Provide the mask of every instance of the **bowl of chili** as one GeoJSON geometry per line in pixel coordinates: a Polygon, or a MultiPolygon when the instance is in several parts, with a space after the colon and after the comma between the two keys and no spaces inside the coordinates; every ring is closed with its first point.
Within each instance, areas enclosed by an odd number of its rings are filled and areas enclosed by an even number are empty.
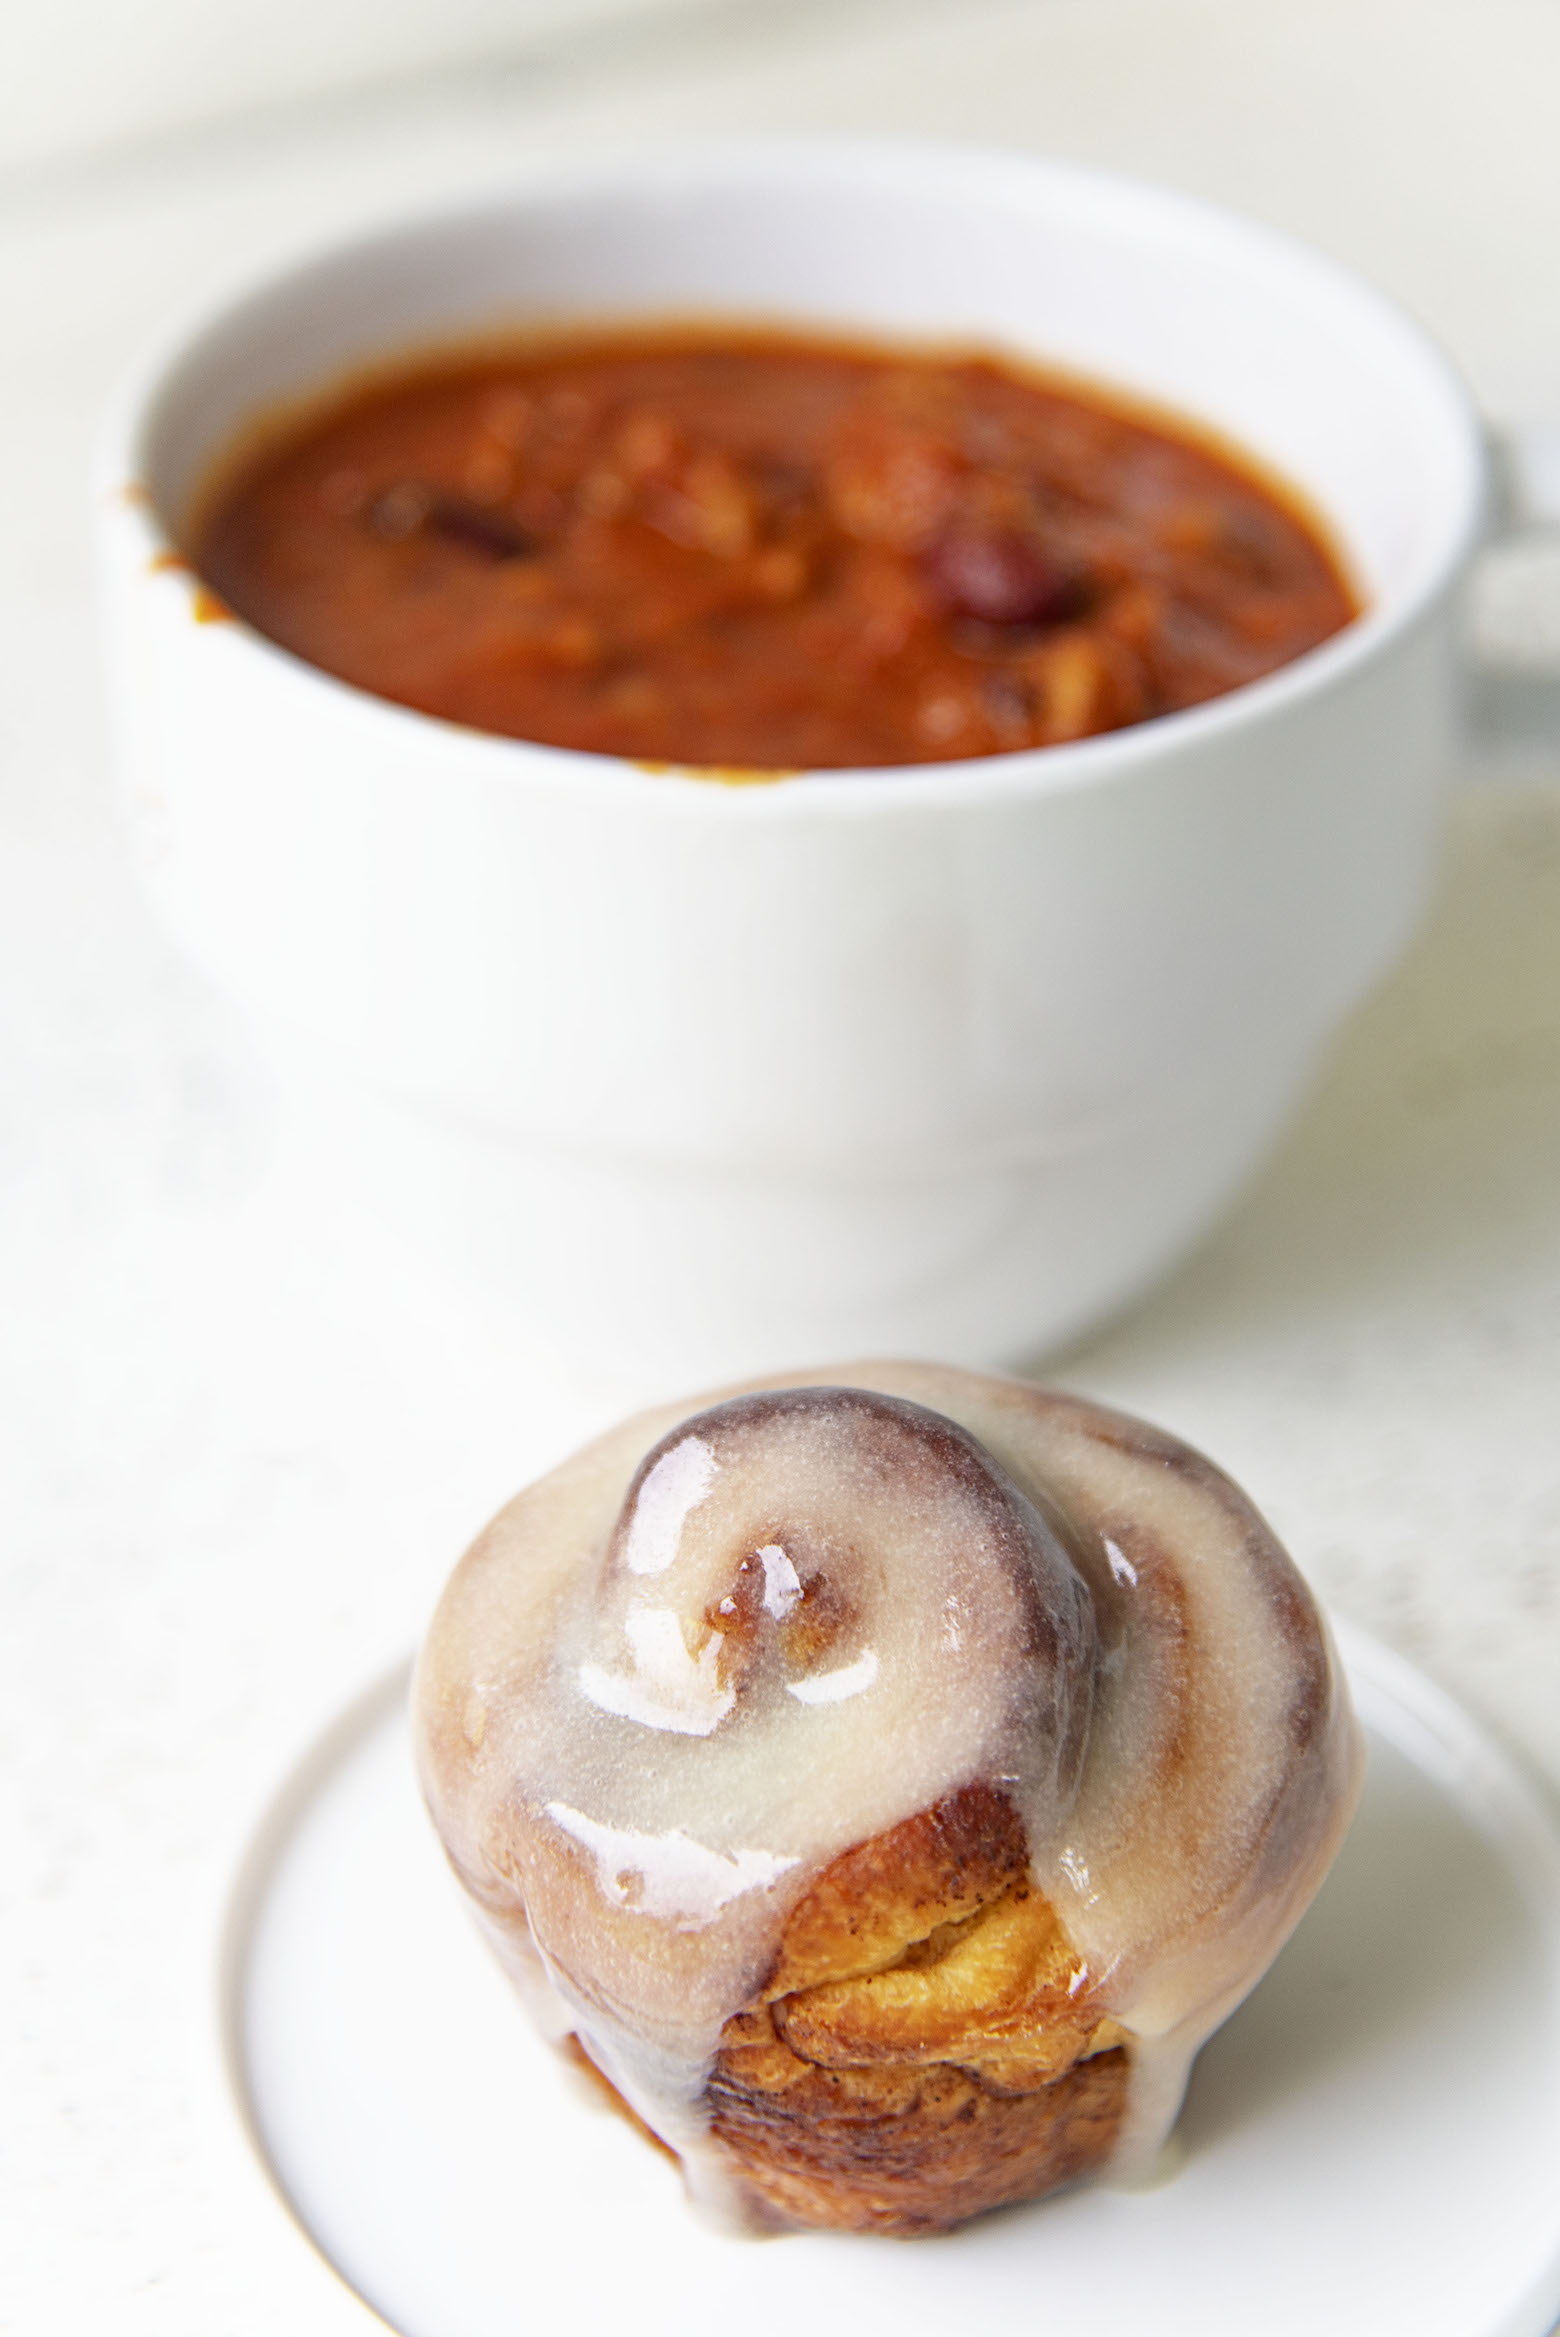
{"type": "Polygon", "coordinates": [[[1011,1363],[1124,1304],[1194,1242],[1272,1144],[1339,1021],[1398,953],[1426,897],[1457,716],[1457,593],[1481,523],[1481,441],[1465,392],[1419,330],[1347,273],[1277,236],[1172,194],[1030,157],[805,141],[738,145],[541,169],[480,206],[393,226],[302,262],[181,334],[126,394],[104,441],[102,515],[118,743],[137,856],[175,932],[350,1127],[368,1186],[525,1308],[539,1335],[646,1386],[866,1348],[1011,1363]]]}

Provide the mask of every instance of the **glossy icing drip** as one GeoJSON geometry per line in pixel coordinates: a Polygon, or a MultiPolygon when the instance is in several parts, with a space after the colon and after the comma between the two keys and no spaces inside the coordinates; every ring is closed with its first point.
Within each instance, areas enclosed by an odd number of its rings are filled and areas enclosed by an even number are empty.
{"type": "Polygon", "coordinates": [[[1133,2086],[1118,2161],[1127,2170],[1155,2150],[1174,2117],[1194,2050],[1264,1969],[1318,1883],[1346,1819],[1359,1755],[1318,1616],[1287,1559],[1236,1488],[1174,1440],[1067,1396],[929,1366],[871,1365],[626,1423],[511,1503],[458,1569],[431,1631],[416,1690],[424,1787],[449,1853],[528,1993],[548,1990],[625,2098],[682,2153],[696,2188],[720,2190],[700,2104],[723,2024],[761,1991],[790,1912],[833,1857],[977,1780],[1001,1787],[1023,1818],[1034,1874],[1087,1965],[1093,1989],[1133,2039],[1133,2086]]]}

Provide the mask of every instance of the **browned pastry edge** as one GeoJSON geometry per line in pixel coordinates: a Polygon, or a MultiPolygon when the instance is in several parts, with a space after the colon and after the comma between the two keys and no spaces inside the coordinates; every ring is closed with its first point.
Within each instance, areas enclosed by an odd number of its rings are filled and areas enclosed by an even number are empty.
{"type": "MultiPolygon", "coordinates": [[[[1125,2108],[1130,2065],[1121,2030],[1097,2002],[1049,1902],[1030,1882],[1022,1822],[1003,1793],[977,1783],[837,1857],[792,1912],[769,1980],[751,2006],[727,2023],[704,2096],[712,2134],[759,2221],[910,2236],[944,2230],[990,2208],[1041,2196],[1096,2169],[1113,2150],[1125,2108]]],[[[567,2046],[634,2126],[649,2131],[571,2037],[567,2046]]]]}
{"type": "Polygon", "coordinates": [[[975,1784],[834,1859],[793,1912],[760,2002],[727,2024],[705,2096],[713,2133],[755,2204],[785,2222],[907,2235],[944,2229],[988,2208],[1039,2195],[1094,2169],[1112,2149],[1125,2107],[1128,2065],[1119,2030],[1101,2008],[1050,1904],[1030,1881],[1024,1828],[1009,1799],[990,1784],[975,1784]]]}
{"type": "Polygon", "coordinates": [[[940,2232],[988,2209],[1044,2195],[1094,2170],[1108,2157],[1119,2131],[1126,2098],[1129,2058],[1120,2046],[1089,2056],[1040,2089],[1020,2094],[998,2093],[972,2071],[941,2063],[900,2076],[892,2071],[811,2072],[803,2095],[765,2095],[733,2078],[727,2054],[720,2054],[708,2090],[713,2132],[733,2160],[747,2189],[783,2223],[907,2236],[940,2232]]]}
{"type": "Polygon", "coordinates": [[[704,2097],[713,2136],[759,2216],[816,2227],[912,2234],[942,2230],[986,2209],[1044,2193],[1095,2169],[1113,2148],[1124,2110],[1129,2066],[1120,2031],[1098,2003],[1050,1904],[1030,1881],[1023,1825],[1004,1793],[977,1783],[835,1858],[790,1916],[770,1977],[754,2004],[727,2024],[704,2097]]]}

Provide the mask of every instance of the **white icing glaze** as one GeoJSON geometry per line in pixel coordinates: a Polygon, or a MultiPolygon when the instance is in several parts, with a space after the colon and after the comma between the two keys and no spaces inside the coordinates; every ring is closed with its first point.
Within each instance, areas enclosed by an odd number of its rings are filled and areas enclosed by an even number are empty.
{"type": "Polygon", "coordinates": [[[831,1858],[977,1780],[1002,1786],[1024,1819],[1034,1871],[1106,2004],[1134,2041],[1128,2113],[1115,2165],[1135,2172],[1169,2132],[1195,2049],[1261,1974],[1315,1889],[1345,1825],[1357,1782],[1358,1743],[1315,1607],[1261,1519],[1218,1471],[1167,1437],[1068,1396],[932,1366],[878,1364],[803,1376],[629,1421],[511,1502],[461,1564],[440,1607],[419,1668],[416,1701],[424,1789],[447,1848],[529,1996],[542,1969],[594,2060],[718,2199],[721,2169],[705,2142],[701,2099],[722,2026],[761,1989],[790,1911],[831,1858]]]}

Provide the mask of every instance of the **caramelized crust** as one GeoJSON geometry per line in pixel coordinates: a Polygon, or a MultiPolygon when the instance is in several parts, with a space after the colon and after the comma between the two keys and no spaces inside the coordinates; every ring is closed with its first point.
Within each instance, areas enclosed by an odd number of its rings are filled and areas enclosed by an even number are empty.
{"type": "Polygon", "coordinates": [[[836,1858],[793,1912],[763,1999],[727,2024],[706,2095],[713,2132],[757,2205],[784,2221],[907,2234],[944,2229],[984,2209],[1044,2193],[1095,2168],[1112,2150],[1125,2104],[1129,2060],[1050,1904],[1029,1882],[1022,1823],[1002,1793],[978,1784],[836,1858]]]}
{"type": "Polygon", "coordinates": [[[988,2209],[1043,2195],[1094,2170],[1110,2155],[1122,2117],[1128,2078],[1127,2054],[1119,2047],[1085,2060],[1046,2087],[1023,2094],[1000,2094],[971,2072],[945,2064],[914,2070],[824,2072],[807,2068],[796,2087],[766,2090],[735,2080],[722,2053],[708,2089],[715,2135],[736,2162],[751,2192],[780,2220],[815,2227],[911,2236],[941,2231],[988,2209]]]}
{"type": "Polygon", "coordinates": [[[942,1799],[933,1807],[843,1853],[827,1865],[789,1918],[764,1997],[768,2001],[834,1981],[886,1970],[900,1961],[911,1944],[926,1940],[937,1927],[969,1917],[1028,1874],[1024,1828],[1006,1795],[979,1783],[942,1799]]]}

